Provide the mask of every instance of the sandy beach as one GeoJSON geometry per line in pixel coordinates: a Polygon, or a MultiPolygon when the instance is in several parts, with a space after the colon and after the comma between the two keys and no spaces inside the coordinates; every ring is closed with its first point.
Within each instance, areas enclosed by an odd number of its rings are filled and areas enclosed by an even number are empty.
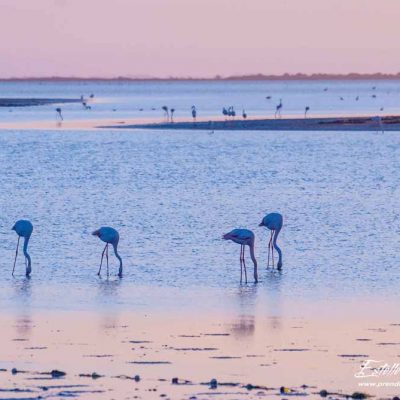
{"type": "Polygon", "coordinates": [[[400,321],[383,317],[371,321],[364,318],[348,318],[321,316],[314,318],[299,315],[286,318],[249,314],[240,315],[220,314],[194,316],[177,312],[169,316],[155,313],[64,313],[22,313],[15,316],[5,314],[1,316],[3,349],[0,363],[1,399],[30,399],[60,397],[104,399],[139,398],[193,399],[232,398],[240,399],[283,398],[295,396],[342,398],[365,398],[368,394],[382,398],[397,394],[397,387],[375,387],[383,378],[355,378],[365,359],[392,359],[399,346],[400,321]]]}
{"type": "Polygon", "coordinates": [[[99,126],[102,128],[113,129],[117,128],[130,129],[155,129],[170,130],[174,129],[187,130],[207,130],[211,131],[222,130],[226,131],[230,130],[267,131],[380,131],[384,130],[391,131],[400,131],[400,116],[386,116],[381,118],[381,123],[373,117],[362,117],[358,116],[350,117],[346,117],[284,118],[279,119],[265,118],[255,118],[244,120],[223,120],[219,119],[198,121],[179,121],[172,123],[161,123],[131,124],[127,123],[115,125],[99,126]]]}

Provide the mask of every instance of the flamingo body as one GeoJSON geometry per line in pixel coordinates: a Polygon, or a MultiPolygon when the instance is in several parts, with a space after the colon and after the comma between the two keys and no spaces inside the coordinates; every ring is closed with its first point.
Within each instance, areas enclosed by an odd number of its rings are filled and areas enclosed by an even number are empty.
{"type": "Polygon", "coordinates": [[[242,263],[244,267],[245,277],[246,284],[247,282],[247,274],[244,256],[245,245],[249,246],[250,250],[250,255],[254,265],[254,279],[256,284],[258,282],[257,263],[254,252],[255,235],[251,230],[245,229],[234,229],[228,233],[223,235],[223,240],[230,240],[236,243],[241,245],[240,261],[241,271],[241,282],[242,280],[242,263]]]}
{"type": "Polygon", "coordinates": [[[119,235],[118,231],[113,228],[109,227],[101,227],[101,228],[93,232],[92,235],[99,237],[102,241],[106,243],[106,245],[103,251],[99,270],[98,275],[100,275],[103,258],[105,253],[107,261],[107,275],[108,273],[108,246],[110,243],[113,247],[115,255],[118,259],[120,263],[118,276],[122,278],[122,259],[118,253],[117,249],[119,241],[119,235]]]}
{"type": "Polygon", "coordinates": [[[273,256],[273,248],[278,252],[279,258],[277,266],[278,270],[282,268],[282,252],[276,242],[281,229],[283,225],[283,218],[281,214],[277,213],[270,213],[265,216],[262,220],[259,226],[263,226],[267,228],[271,231],[271,237],[269,242],[268,263],[269,267],[269,261],[270,249],[272,253],[272,265],[274,265],[273,256]]]}
{"type": "Polygon", "coordinates": [[[27,220],[18,220],[12,228],[18,235],[18,239],[15,257],[13,270],[12,275],[14,275],[15,267],[18,253],[19,241],[22,236],[24,239],[23,252],[25,257],[26,263],[26,276],[28,277],[31,272],[31,260],[30,256],[27,251],[28,245],[31,235],[33,231],[33,226],[31,222],[27,220]]]}

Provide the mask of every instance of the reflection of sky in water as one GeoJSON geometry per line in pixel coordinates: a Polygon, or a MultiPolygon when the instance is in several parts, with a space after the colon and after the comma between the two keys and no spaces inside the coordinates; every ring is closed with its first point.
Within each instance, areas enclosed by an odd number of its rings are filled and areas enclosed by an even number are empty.
{"type": "MultiPolygon", "coordinates": [[[[218,132],[211,136],[201,132],[103,131],[99,132],[3,131],[0,137],[1,182],[0,253],[3,267],[0,279],[0,303],[4,309],[16,307],[23,309],[105,309],[117,306],[121,309],[180,309],[235,310],[244,315],[255,313],[279,315],[289,308],[284,305],[307,303],[396,298],[400,275],[395,273],[398,262],[398,201],[400,140],[397,134],[292,132],[218,132]],[[220,239],[221,235],[235,227],[245,227],[255,230],[260,283],[239,286],[239,246],[220,239]],[[102,225],[112,225],[120,231],[120,252],[124,261],[124,277],[121,281],[116,277],[118,262],[110,251],[110,278],[99,280],[96,275],[103,246],[90,232],[102,225]],[[283,251],[284,268],[281,273],[266,269],[268,233],[257,226],[264,214],[279,210],[284,216],[284,227],[278,239],[283,251]],[[34,225],[30,248],[33,271],[31,281],[23,278],[24,267],[22,253],[19,257],[15,279],[11,277],[12,261],[17,238],[10,228],[18,218],[30,218],[34,225]]],[[[252,264],[247,262],[248,272],[252,277],[252,264]]]]}

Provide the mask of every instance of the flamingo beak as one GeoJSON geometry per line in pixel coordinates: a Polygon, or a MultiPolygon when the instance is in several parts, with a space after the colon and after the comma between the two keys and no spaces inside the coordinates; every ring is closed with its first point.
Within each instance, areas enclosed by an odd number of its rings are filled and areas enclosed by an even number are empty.
{"type": "Polygon", "coordinates": [[[264,226],[262,221],[258,226],[260,227],[264,226]]]}
{"type": "Polygon", "coordinates": [[[92,232],[92,235],[97,236],[99,236],[99,230],[95,230],[97,231],[92,232]]]}

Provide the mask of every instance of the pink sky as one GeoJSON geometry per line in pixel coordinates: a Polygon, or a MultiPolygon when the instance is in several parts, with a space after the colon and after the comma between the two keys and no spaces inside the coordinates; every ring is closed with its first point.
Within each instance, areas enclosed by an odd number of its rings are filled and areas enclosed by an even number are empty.
{"type": "Polygon", "coordinates": [[[274,74],[303,72],[307,73],[318,72],[344,73],[353,72],[382,72],[397,73],[400,69],[400,0],[14,0],[0,0],[0,77],[49,76],[97,76],[112,77],[120,75],[129,76],[206,76],[257,73],[274,74]]]}

